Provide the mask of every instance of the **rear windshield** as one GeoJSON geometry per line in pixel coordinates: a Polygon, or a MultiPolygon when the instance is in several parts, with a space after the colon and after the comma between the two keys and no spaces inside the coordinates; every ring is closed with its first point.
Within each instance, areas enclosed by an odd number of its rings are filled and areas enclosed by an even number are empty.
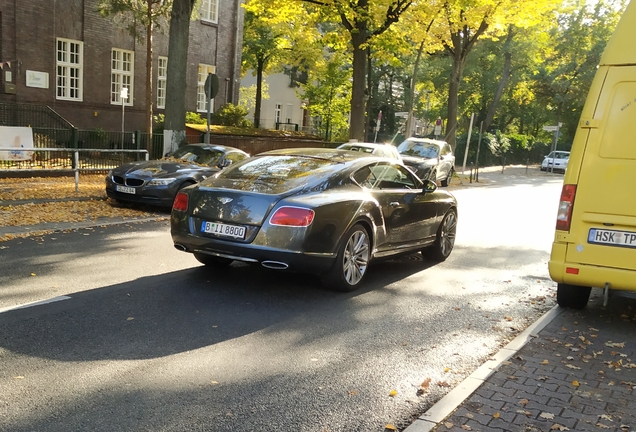
{"type": "Polygon", "coordinates": [[[402,155],[410,156],[414,156],[424,158],[437,158],[439,155],[439,147],[435,144],[423,142],[412,141],[406,140],[400,144],[397,148],[398,152],[402,155]]]}
{"type": "Polygon", "coordinates": [[[260,193],[277,194],[301,187],[309,182],[325,178],[333,172],[333,166],[338,164],[328,159],[294,155],[273,155],[252,158],[226,169],[219,174],[215,183],[223,184],[226,180],[228,184],[249,183],[255,185],[251,189],[260,193]]]}

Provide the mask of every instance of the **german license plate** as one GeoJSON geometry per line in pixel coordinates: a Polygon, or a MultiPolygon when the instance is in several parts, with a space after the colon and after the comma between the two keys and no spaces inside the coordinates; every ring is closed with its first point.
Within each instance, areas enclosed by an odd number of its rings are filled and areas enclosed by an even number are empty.
{"type": "Polygon", "coordinates": [[[209,222],[203,221],[202,224],[201,231],[207,233],[214,234],[220,236],[243,239],[245,236],[246,228],[241,226],[231,225],[222,223],[214,222],[209,222]]]}
{"type": "Polygon", "coordinates": [[[134,194],[136,193],[135,188],[126,186],[116,185],[116,190],[119,192],[130,194],[134,194]]]}
{"type": "Polygon", "coordinates": [[[623,247],[636,248],[636,233],[634,232],[611,230],[591,228],[589,232],[588,237],[588,243],[599,244],[614,246],[619,246],[623,247]]]}

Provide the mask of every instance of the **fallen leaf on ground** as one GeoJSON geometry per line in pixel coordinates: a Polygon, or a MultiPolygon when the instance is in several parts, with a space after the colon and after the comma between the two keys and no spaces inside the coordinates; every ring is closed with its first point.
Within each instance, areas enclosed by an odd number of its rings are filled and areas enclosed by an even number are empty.
{"type": "Polygon", "coordinates": [[[559,424],[554,424],[550,429],[550,430],[567,431],[570,429],[566,427],[559,424]]]}
{"type": "Polygon", "coordinates": [[[555,416],[553,413],[543,412],[542,412],[539,417],[550,420],[554,419],[554,415],[555,416]]]}
{"type": "Polygon", "coordinates": [[[625,342],[617,343],[611,342],[613,341],[609,341],[605,343],[605,346],[609,347],[618,348],[624,348],[625,346],[625,342]]]}
{"type": "Polygon", "coordinates": [[[395,390],[391,390],[389,394],[390,397],[395,397],[397,395],[397,391],[395,390]]]}

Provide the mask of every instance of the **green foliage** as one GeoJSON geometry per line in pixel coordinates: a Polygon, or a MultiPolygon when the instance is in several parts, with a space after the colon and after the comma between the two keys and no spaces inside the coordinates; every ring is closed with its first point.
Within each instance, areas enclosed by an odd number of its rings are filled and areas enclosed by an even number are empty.
{"type": "Polygon", "coordinates": [[[203,117],[200,113],[196,112],[186,112],[185,121],[186,124],[205,124],[207,123],[207,119],[203,117]]]}
{"type": "Polygon", "coordinates": [[[118,16],[125,25],[130,35],[134,37],[137,41],[143,43],[145,33],[149,28],[160,29],[162,24],[168,19],[172,6],[172,0],[101,0],[98,6],[98,10],[103,17],[118,16]]]}
{"type": "Polygon", "coordinates": [[[211,123],[216,125],[240,127],[249,127],[253,124],[245,118],[248,114],[248,110],[244,106],[238,105],[233,105],[232,103],[228,103],[212,114],[211,123]]]}
{"type": "Polygon", "coordinates": [[[343,56],[336,56],[320,64],[310,72],[310,77],[307,84],[301,86],[303,93],[303,97],[309,101],[307,108],[311,116],[319,119],[318,128],[321,136],[328,141],[347,141],[349,102],[348,98],[351,90],[351,70],[345,62],[343,56]]]}

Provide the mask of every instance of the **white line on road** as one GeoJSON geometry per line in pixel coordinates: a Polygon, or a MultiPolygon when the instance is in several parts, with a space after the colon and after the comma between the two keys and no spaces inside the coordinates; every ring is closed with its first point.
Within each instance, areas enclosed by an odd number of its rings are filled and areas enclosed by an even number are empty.
{"type": "Polygon", "coordinates": [[[51,299],[30,303],[2,308],[0,308],[0,313],[8,312],[12,310],[23,309],[31,307],[38,306],[55,302],[71,299],[71,297],[67,296],[59,296],[51,299]]]}

